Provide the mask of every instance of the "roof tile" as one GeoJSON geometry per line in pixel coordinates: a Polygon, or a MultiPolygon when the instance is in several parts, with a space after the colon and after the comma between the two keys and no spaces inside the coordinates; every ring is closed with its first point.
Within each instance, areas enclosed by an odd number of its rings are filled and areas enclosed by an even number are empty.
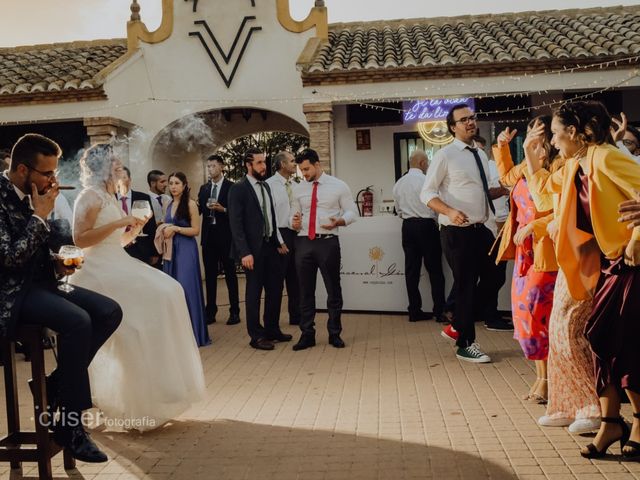
{"type": "Polygon", "coordinates": [[[311,73],[388,69],[484,64],[506,65],[517,62],[581,61],[624,56],[640,52],[640,6],[631,6],[509,14],[429,19],[410,19],[385,22],[367,22],[331,25],[328,40],[316,53],[312,61],[302,67],[304,72],[311,73]]]}
{"type": "Polygon", "coordinates": [[[126,53],[126,41],[118,39],[89,42],[80,42],[24,47],[0,48],[0,96],[46,92],[58,92],[66,90],[91,89],[99,87],[99,83],[94,79],[99,72],[126,53]]]}

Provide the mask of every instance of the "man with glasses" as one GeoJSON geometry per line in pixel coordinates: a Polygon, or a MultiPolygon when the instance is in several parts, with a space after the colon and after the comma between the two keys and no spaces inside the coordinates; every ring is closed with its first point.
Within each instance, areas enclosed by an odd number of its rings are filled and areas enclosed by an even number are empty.
{"type": "Polygon", "coordinates": [[[447,126],[455,138],[451,144],[437,152],[425,180],[420,197],[423,202],[438,213],[441,227],[441,241],[444,253],[453,273],[455,288],[455,315],[453,324],[446,327],[442,333],[444,337],[456,341],[458,359],[475,363],[487,363],[491,361],[490,357],[482,351],[475,341],[475,319],[486,320],[492,313],[491,291],[496,282],[493,278],[496,270],[488,254],[495,237],[485,225],[490,213],[494,211],[489,184],[490,173],[487,156],[474,142],[477,131],[476,116],[466,104],[454,105],[447,116],[447,126]]]}
{"type": "Polygon", "coordinates": [[[95,354],[121,323],[122,310],[116,302],[97,293],[76,286],[72,292],[63,292],[57,288],[58,278],[75,273],[75,268],[63,265],[62,259],[50,251],[51,231],[45,220],[52,210],[59,192],[55,171],[62,152],[57,144],[48,138],[35,134],[27,134],[19,139],[12,151],[10,169],[0,175],[0,334],[12,337],[19,325],[39,325],[57,332],[58,352],[57,367],[46,380],[46,389],[49,415],[39,415],[37,420],[53,428],[54,442],[68,449],[74,458],[87,462],[107,462],[107,457],[96,445],[84,429],[82,412],[92,407],[88,368],[95,354]],[[60,415],[51,426],[49,421],[59,408],[60,415]]]}
{"type": "Polygon", "coordinates": [[[611,134],[618,148],[624,152],[628,153],[636,162],[640,163],[640,131],[635,127],[628,124],[628,120],[624,112],[621,112],[619,119],[612,117],[612,121],[611,134]]]}

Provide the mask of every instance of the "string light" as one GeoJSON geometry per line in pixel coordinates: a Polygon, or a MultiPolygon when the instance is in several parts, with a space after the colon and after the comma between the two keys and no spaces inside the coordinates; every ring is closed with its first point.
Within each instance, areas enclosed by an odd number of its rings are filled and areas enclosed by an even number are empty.
{"type": "MultiPolygon", "coordinates": [[[[324,92],[315,87],[310,94],[324,98],[333,103],[351,103],[375,110],[388,110],[405,113],[404,109],[375,104],[393,101],[409,101],[424,97],[424,91],[432,91],[430,98],[434,98],[444,89],[465,87],[469,90],[485,90],[500,84],[505,85],[505,78],[497,82],[481,82],[476,79],[466,79],[454,86],[449,82],[441,86],[427,86],[419,91],[414,89],[401,92],[396,92],[392,95],[378,91],[365,92],[358,94],[339,95],[334,93],[324,92]]],[[[52,120],[63,121],[67,118],[81,118],[130,107],[134,107],[149,103],[198,104],[214,102],[211,98],[173,99],[157,97],[153,96],[144,99],[111,106],[84,109],[65,114],[65,119],[58,116],[45,116],[36,120],[18,121],[0,121],[0,125],[19,124],[34,124],[52,120]]],[[[603,69],[621,64],[632,64],[640,62],[640,54],[615,60],[546,71],[539,73],[508,77],[512,81],[532,80],[552,76],[565,76],[569,74],[603,69]]],[[[563,103],[591,97],[622,85],[640,76],[640,70],[634,69],[625,79],[595,91],[565,100],[550,102],[534,106],[510,107],[506,109],[477,113],[484,116],[505,113],[527,112],[543,108],[556,106],[563,103]]],[[[236,99],[215,99],[216,105],[250,105],[258,107],[267,105],[297,102],[309,102],[311,98],[307,96],[285,97],[257,98],[236,99]]],[[[547,89],[533,90],[491,94],[481,93],[470,95],[478,99],[517,98],[525,98],[533,94],[544,95],[549,93],[547,89]]],[[[590,88],[604,80],[602,76],[599,80],[594,80],[593,85],[589,87],[577,81],[564,83],[563,91],[590,88]]]]}

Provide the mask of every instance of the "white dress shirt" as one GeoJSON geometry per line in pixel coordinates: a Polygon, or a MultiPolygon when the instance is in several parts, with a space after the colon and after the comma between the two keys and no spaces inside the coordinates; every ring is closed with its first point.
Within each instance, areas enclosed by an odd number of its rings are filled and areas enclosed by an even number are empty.
{"type": "Polygon", "coordinates": [[[410,168],[407,173],[398,180],[394,186],[393,191],[393,195],[396,212],[401,219],[416,218],[422,218],[437,219],[437,213],[420,201],[420,193],[426,177],[424,173],[418,168],[410,168]]]}
{"type": "MultiPolygon", "coordinates": [[[[253,187],[258,199],[261,209],[264,213],[265,209],[267,213],[267,221],[270,226],[274,225],[273,224],[272,219],[271,198],[268,193],[266,186],[264,190],[265,199],[267,202],[266,208],[263,208],[262,188],[259,183],[259,181],[250,175],[247,175],[247,178],[253,187]]],[[[280,245],[284,244],[282,237],[278,228],[276,228],[276,232],[278,241],[280,245]]],[[[278,225],[278,217],[276,212],[276,225],[278,225]]]]}
{"type": "MultiPolygon", "coordinates": [[[[323,172],[318,179],[316,217],[316,234],[331,234],[338,235],[339,228],[328,230],[321,228],[320,225],[329,223],[329,217],[342,218],[347,226],[356,221],[358,215],[358,211],[350,189],[345,182],[323,172]]],[[[291,207],[291,223],[293,215],[298,212],[302,212],[302,227],[298,234],[300,236],[307,236],[309,229],[310,210],[313,187],[313,182],[304,181],[299,184],[293,193],[293,199],[291,207]]]]}
{"type": "MultiPolygon", "coordinates": [[[[459,210],[468,216],[468,225],[486,222],[490,211],[487,198],[482,184],[480,173],[472,152],[466,149],[468,145],[456,138],[452,143],[437,152],[427,172],[420,196],[421,201],[426,204],[434,198],[438,198],[450,207],[459,210]]],[[[479,154],[489,187],[495,184],[491,176],[488,165],[488,159],[484,151],[478,149],[479,154]]],[[[439,214],[439,221],[440,225],[452,225],[447,215],[439,214]]]]}
{"type": "Polygon", "coordinates": [[[277,172],[265,181],[270,187],[272,196],[275,206],[278,228],[289,228],[289,221],[291,208],[289,195],[287,192],[286,185],[288,181],[292,192],[292,197],[297,184],[290,179],[288,180],[282,176],[279,172],[277,172]]]}
{"type": "Polygon", "coordinates": [[[147,193],[151,200],[151,204],[155,219],[157,223],[161,223],[165,221],[165,217],[166,209],[171,201],[171,197],[165,194],[159,194],[149,191],[147,193]]]}

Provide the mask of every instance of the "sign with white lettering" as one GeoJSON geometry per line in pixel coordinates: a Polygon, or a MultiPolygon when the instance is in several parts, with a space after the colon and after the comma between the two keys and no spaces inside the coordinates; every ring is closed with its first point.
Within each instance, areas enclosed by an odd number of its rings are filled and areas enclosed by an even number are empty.
{"type": "Polygon", "coordinates": [[[475,110],[475,106],[474,99],[470,97],[461,97],[457,98],[435,99],[416,100],[405,102],[403,107],[404,113],[404,119],[405,123],[445,120],[448,113],[453,106],[463,103],[468,105],[471,110],[475,110]]]}

